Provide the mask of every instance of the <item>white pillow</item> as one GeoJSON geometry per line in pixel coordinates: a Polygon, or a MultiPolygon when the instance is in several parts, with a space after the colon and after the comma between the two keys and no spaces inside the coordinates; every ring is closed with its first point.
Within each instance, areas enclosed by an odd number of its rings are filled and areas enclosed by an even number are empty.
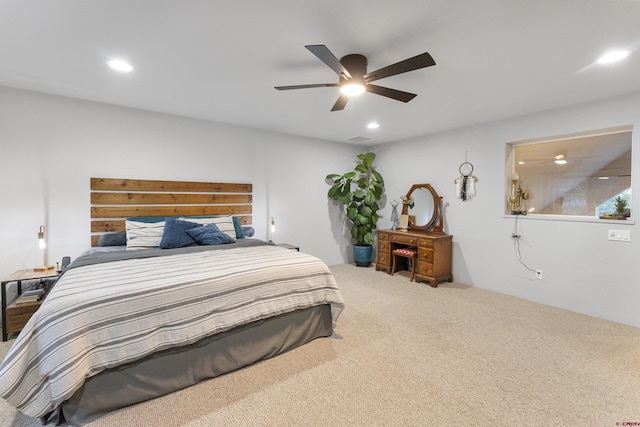
{"type": "Polygon", "coordinates": [[[232,216],[220,216],[218,217],[180,217],[179,219],[181,220],[193,222],[203,225],[214,223],[219,229],[221,231],[233,238],[235,241],[236,237],[236,233],[234,225],[232,216]]]}
{"type": "Polygon", "coordinates": [[[145,222],[126,219],[127,249],[140,249],[158,247],[163,236],[165,221],[155,222],[145,222]]]}

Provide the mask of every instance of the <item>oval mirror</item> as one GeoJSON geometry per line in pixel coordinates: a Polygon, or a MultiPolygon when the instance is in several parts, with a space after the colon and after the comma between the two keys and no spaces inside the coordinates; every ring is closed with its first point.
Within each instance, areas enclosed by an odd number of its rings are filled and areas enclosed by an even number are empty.
{"type": "Polygon", "coordinates": [[[404,203],[403,206],[402,214],[409,215],[409,229],[427,231],[433,228],[433,231],[442,232],[443,224],[440,208],[440,197],[430,184],[414,184],[406,195],[406,200],[412,200],[413,203],[404,203]]]}
{"type": "Polygon", "coordinates": [[[413,191],[412,196],[414,203],[413,209],[409,206],[408,215],[415,217],[414,222],[416,226],[425,226],[431,222],[433,216],[435,203],[432,193],[427,189],[423,187],[418,187],[413,191]]]}

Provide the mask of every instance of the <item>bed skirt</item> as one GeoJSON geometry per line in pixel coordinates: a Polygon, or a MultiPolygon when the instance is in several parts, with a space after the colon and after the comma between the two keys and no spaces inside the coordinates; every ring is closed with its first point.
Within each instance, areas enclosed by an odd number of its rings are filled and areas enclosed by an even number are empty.
{"type": "Polygon", "coordinates": [[[305,344],[319,337],[326,337],[332,334],[332,322],[330,305],[321,305],[259,321],[204,339],[192,345],[164,351],[150,356],[135,363],[108,370],[88,379],[62,407],[63,418],[71,425],[83,425],[109,412],[164,395],[283,353],[305,344]]]}

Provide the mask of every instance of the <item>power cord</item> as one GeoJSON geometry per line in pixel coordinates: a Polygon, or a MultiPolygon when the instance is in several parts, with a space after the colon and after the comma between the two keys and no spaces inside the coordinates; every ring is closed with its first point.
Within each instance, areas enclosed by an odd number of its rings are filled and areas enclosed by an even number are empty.
{"type": "Polygon", "coordinates": [[[523,266],[528,270],[534,273],[538,272],[534,269],[530,268],[522,259],[520,251],[520,239],[523,237],[519,234],[518,229],[518,218],[520,214],[516,213],[514,232],[513,232],[511,237],[515,239],[516,245],[516,255],[519,263],[523,266]]]}

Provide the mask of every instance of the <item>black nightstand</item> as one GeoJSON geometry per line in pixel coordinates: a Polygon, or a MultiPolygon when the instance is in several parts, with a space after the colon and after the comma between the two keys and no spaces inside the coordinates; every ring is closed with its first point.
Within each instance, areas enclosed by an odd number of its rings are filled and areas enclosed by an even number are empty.
{"type": "Polygon", "coordinates": [[[12,282],[17,282],[17,291],[18,297],[22,292],[22,281],[44,279],[51,279],[59,277],[60,273],[53,269],[45,271],[35,271],[31,269],[19,270],[15,272],[7,278],[1,281],[1,293],[2,301],[1,305],[2,311],[2,341],[7,341],[8,334],[20,332],[31,316],[40,306],[44,298],[36,302],[20,304],[13,303],[7,306],[7,285],[12,282]]]}

